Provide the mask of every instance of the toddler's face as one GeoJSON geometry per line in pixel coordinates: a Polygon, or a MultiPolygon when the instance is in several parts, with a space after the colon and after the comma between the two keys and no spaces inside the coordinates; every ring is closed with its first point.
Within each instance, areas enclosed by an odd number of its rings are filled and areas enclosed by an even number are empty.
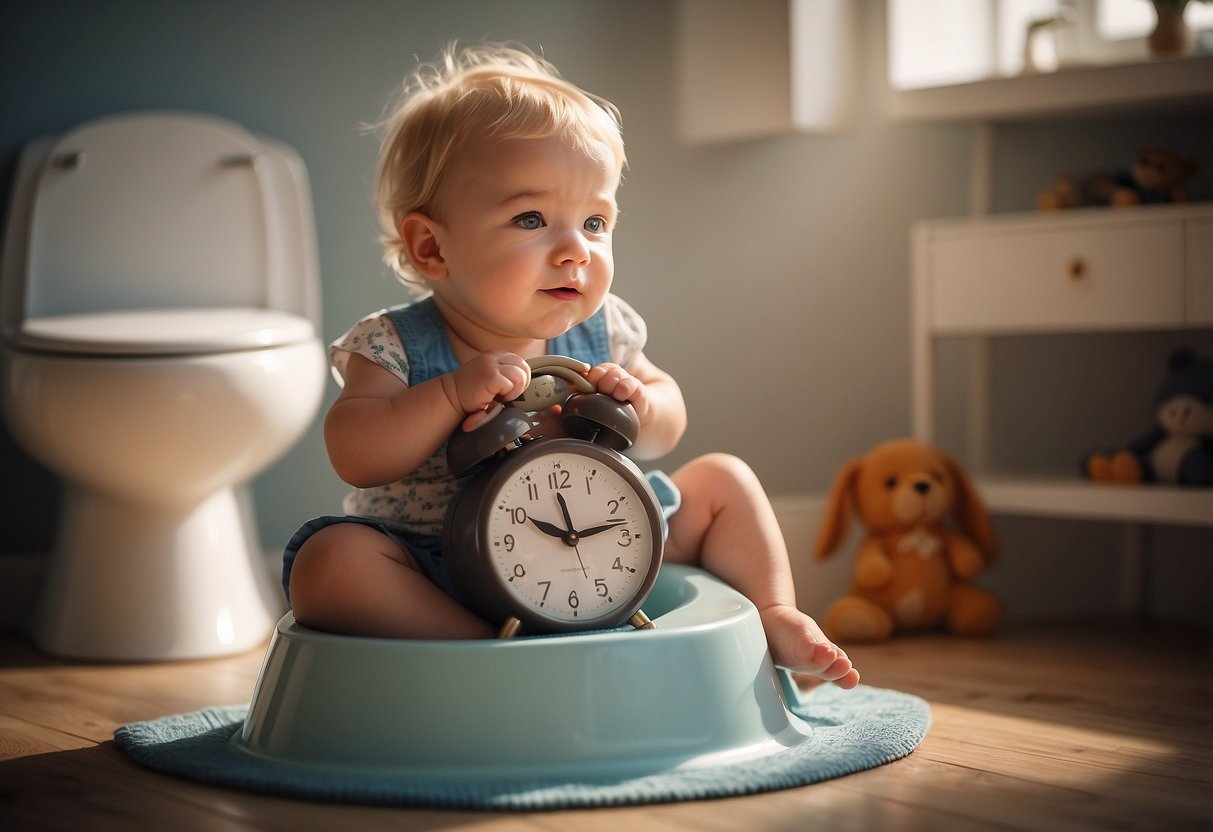
{"type": "Polygon", "coordinates": [[[599,159],[567,147],[559,139],[521,139],[502,142],[471,142],[460,150],[442,198],[443,209],[438,240],[447,269],[446,277],[431,284],[437,296],[463,323],[479,328],[488,345],[506,339],[547,339],[558,335],[591,316],[601,306],[613,278],[612,236],[617,214],[615,195],[619,180],[614,160],[605,151],[599,159]]]}

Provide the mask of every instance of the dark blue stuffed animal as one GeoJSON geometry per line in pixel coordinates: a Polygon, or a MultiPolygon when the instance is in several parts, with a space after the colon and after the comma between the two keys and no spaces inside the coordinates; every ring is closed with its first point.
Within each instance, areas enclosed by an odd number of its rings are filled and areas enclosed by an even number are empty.
{"type": "Polygon", "coordinates": [[[1213,486],[1213,361],[1199,356],[1188,348],[1178,348],[1169,358],[1167,375],[1156,397],[1156,424],[1122,450],[1092,454],[1085,461],[1085,471],[1092,480],[1124,483],[1143,482],[1159,482],[1190,486],[1213,486]]]}

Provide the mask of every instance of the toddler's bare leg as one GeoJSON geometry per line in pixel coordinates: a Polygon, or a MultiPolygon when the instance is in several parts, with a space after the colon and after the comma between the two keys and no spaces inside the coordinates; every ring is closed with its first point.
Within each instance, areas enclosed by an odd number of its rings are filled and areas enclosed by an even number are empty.
{"type": "Polygon", "coordinates": [[[492,628],[443,592],[418,571],[411,556],[389,538],[369,526],[343,522],[323,528],[307,539],[297,554],[290,578],[290,595],[295,619],[304,626],[350,635],[423,639],[471,638],[492,637],[492,628]]]}
{"type": "Polygon", "coordinates": [[[758,607],[773,658],[778,665],[819,676],[844,688],[853,688],[860,678],[844,652],[827,639],[815,621],[797,608],[786,546],[774,512],[757,477],[744,462],[727,454],[713,454],[695,459],[675,472],[671,478],[682,492],[683,504],[671,519],[666,558],[671,561],[698,564],[739,590],[758,607]]]}

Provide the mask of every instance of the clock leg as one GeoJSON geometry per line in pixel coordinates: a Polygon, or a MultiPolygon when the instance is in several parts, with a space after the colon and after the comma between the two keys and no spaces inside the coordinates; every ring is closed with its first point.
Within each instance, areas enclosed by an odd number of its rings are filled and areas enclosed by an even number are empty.
{"type": "Polygon", "coordinates": [[[656,625],[651,621],[643,611],[639,610],[628,620],[630,624],[637,629],[655,629],[656,625]]]}
{"type": "Polygon", "coordinates": [[[498,635],[498,639],[509,639],[518,635],[522,627],[522,623],[517,617],[509,617],[500,628],[498,635]]]}

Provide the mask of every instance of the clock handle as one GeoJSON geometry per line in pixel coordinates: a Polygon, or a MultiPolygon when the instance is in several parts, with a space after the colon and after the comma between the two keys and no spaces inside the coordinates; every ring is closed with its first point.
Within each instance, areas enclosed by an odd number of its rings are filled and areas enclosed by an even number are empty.
{"type": "Polygon", "coordinates": [[[584,376],[591,368],[588,364],[566,356],[550,355],[527,360],[532,372],[532,383],[516,403],[531,411],[562,404],[561,426],[569,436],[599,444],[617,451],[624,451],[633,445],[639,433],[639,421],[631,404],[600,393],[584,376]],[[554,388],[559,385],[544,385],[534,380],[543,376],[553,376],[568,382],[575,392],[571,396],[554,388]]]}
{"type": "Polygon", "coordinates": [[[525,391],[508,406],[500,407],[480,425],[468,432],[458,427],[448,440],[446,454],[448,469],[455,478],[466,476],[507,449],[516,446],[534,426],[527,413],[562,405],[561,425],[569,436],[599,444],[622,452],[633,445],[639,432],[639,422],[632,405],[600,393],[585,377],[591,365],[566,356],[550,355],[527,360],[532,372],[532,380],[525,391]],[[548,377],[566,382],[545,381],[548,377]]]}

